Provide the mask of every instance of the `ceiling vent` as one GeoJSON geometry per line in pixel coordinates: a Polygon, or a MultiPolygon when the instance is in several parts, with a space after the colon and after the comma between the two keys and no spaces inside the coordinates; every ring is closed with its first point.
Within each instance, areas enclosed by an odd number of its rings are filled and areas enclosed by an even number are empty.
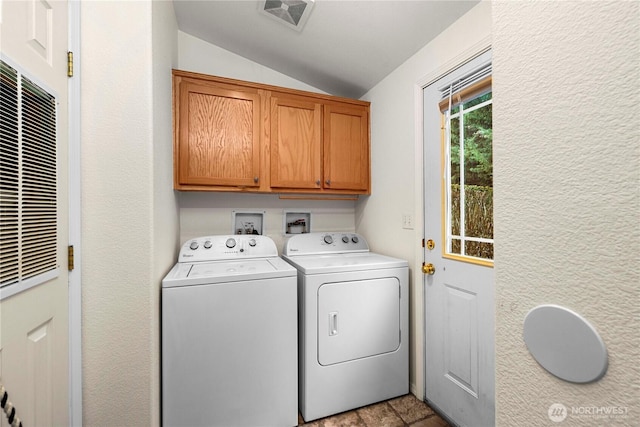
{"type": "Polygon", "coordinates": [[[291,28],[300,32],[308,19],[314,4],[314,0],[284,0],[280,1],[274,0],[264,0],[259,2],[259,8],[264,14],[291,28]]]}

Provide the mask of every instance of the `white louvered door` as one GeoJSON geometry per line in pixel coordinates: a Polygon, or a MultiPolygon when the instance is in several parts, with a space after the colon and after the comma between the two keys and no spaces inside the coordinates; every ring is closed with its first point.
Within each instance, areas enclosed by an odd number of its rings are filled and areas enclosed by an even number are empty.
{"type": "MultiPolygon", "coordinates": [[[[1,69],[0,74],[0,138],[0,378],[23,424],[34,426],[69,426],[69,343],[67,254],[68,240],[68,147],[67,88],[68,6],[66,1],[31,0],[13,1],[2,0],[0,4],[1,69]]],[[[7,421],[3,415],[0,426],[7,426],[7,421]]]]}

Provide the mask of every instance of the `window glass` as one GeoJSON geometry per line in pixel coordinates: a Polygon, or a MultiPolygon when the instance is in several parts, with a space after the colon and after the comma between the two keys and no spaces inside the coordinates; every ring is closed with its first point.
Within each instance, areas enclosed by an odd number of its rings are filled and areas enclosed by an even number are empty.
{"type": "Polygon", "coordinates": [[[447,123],[447,169],[445,191],[446,205],[445,231],[446,237],[446,254],[466,257],[483,260],[493,260],[493,180],[492,157],[492,93],[486,91],[452,107],[451,112],[445,111],[447,123]]]}

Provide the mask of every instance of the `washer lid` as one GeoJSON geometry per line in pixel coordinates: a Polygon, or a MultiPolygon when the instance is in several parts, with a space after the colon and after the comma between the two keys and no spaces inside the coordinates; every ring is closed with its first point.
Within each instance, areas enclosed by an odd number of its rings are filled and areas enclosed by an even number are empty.
{"type": "Polygon", "coordinates": [[[239,261],[217,262],[207,262],[194,264],[186,277],[193,278],[230,276],[252,274],[258,274],[262,275],[273,272],[277,269],[267,260],[254,260],[253,262],[239,261]]]}
{"type": "Polygon", "coordinates": [[[301,272],[305,274],[315,274],[341,272],[404,267],[408,267],[408,261],[370,252],[364,252],[362,253],[346,253],[336,254],[314,255],[284,256],[283,258],[294,266],[301,272]]]}
{"type": "Polygon", "coordinates": [[[210,262],[182,263],[176,264],[163,280],[162,284],[163,288],[222,283],[288,277],[296,277],[296,269],[277,256],[272,258],[217,261],[210,262]]]}

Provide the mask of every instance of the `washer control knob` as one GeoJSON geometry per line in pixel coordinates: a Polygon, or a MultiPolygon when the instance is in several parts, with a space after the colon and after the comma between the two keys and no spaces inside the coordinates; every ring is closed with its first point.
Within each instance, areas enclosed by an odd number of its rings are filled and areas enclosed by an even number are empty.
{"type": "Polygon", "coordinates": [[[189,247],[190,247],[191,250],[194,250],[198,249],[199,245],[197,241],[192,241],[189,247]]]}
{"type": "Polygon", "coordinates": [[[231,238],[230,238],[226,240],[226,247],[229,248],[234,248],[236,246],[236,242],[235,239],[231,238]]]}
{"type": "Polygon", "coordinates": [[[349,239],[348,236],[344,236],[343,235],[342,240],[344,243],[349,243],[349,239]]]}
{"type": "Polygon", "coordinates": [[[351,239],[353,243],[358,243],[359,241],[358,237],[354,235],[351,239]]]}
{"type": "Polygon", "coordinates": [[[325,235],[323,241],[327,244],[331,244],[333,243],[333,239],[331,235],[325,235]]]}
{"type": "Polygon", "coordinates": [[[255,247],[257,243],[255,239],[250,239],[249,242],[249,246],[254,247],[255,247]]]}
{"type": "Polygon", "coordinates": [[[212,246],[212,242],[209,240],[208,240],[204,242],[204,248],[206,249],[210,249],[212,246]]]}

